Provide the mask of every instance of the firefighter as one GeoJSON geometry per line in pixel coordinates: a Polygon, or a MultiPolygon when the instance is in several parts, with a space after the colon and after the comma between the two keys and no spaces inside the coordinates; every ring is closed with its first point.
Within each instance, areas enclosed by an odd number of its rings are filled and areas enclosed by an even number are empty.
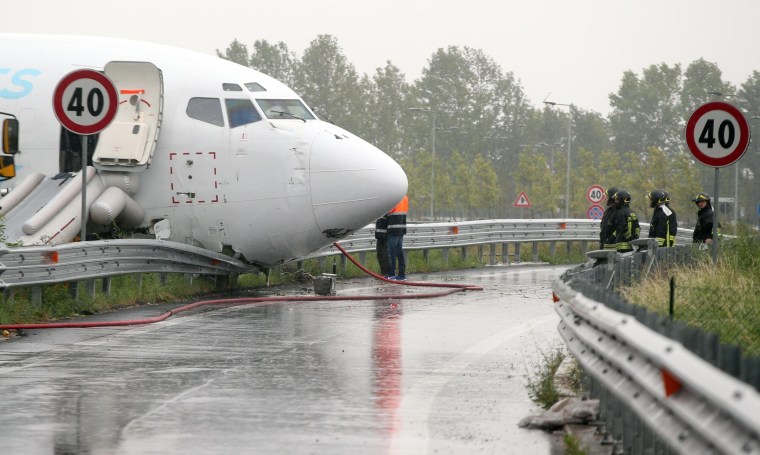
{"type": "Polygon", "coordinates": [[[659,247],[669,247],[674,245],[677,232],[677,220],[675,212],[669,206],[669,194],[663,190],[657,189],[648,193],[646,196],[650,201],[650,207],[654,209],[650,225],[650,228],[648,237],[657,239],[659,247]]]}
{"type": "MultiPolygon", "coordinates": [[[[706,193],[700,191],[692,200],[698,207],[697,221],[693,234],[693,243],[699,243],[710,244],[713,240],[713,227],[714,213],[711,204],[711,197],[706,193]]],[[[720,223],[717,228],[720,232],[720,223]]]]}
{"type": "Polygon", "coordinates": [[[613,223],[615,231],[615,236],[616,252],[623,253],[634,251],[630,242],[639,238],[640,230],[639,222],[635,213],[630,208],[631,194],[624,190],[618,190],[613,197],[615,205],[615,211],[613,223]]]}
{"type": "Polygon", "coordinates": [[[612,224],[614,218],[615,206],[613,199],[614,194],[619,190],[613,186],[604,191],[607,199],[606,204],[607,206],[602,217],[600,224],[600,249],[616,250],[615,237],[615,232],[614,227],[612,224]]]}

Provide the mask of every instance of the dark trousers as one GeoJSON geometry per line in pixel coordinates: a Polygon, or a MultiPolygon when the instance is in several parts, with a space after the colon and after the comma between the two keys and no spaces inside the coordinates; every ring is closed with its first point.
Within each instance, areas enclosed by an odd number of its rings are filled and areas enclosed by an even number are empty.
{"type": "Polygon", "coordinates": [[[376,250],[377,258],[380,269],[380,274],[385,277],[385,276],[389,276],[389,261],[388,244],[387,239],[376,239],[376,250]]]}
{"type": "Polygon", "coordinates": [[[389,269],[388,270],[390,276],[406,276],[405,267],[405,260],[403,252],[403,235],[398,235],[388,234],[389,269]],[[398,269],[398,275],[396,272],[398,269]]]}

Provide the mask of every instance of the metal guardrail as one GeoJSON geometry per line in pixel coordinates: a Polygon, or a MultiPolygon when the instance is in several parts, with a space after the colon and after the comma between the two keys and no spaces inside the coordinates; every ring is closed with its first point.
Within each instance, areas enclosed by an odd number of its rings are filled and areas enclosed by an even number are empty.
{"type": "Polygon", "coordinates": [[[552,286],[559,299],[556,309],[562,319],[559,330],[568,347],[590,377],[592,394],[602,399],[602,419],[607,433],[620,444],[623,453],[703,453],[760,454],[760,395],[756,389],[719,368],[721,362],[714,364],[700,356],[699,350],[675,340],[680,324],[669,324],[667,329],[674,333],[662,333],[662,323],[656,314],[649,314],[608,293],[605,288],[628,280],[645,270],[650,258],[657,257],[657,261],[679,262],[684,260],[684,247],[651,249],[646,252],[623,257],[595,252],[588,254],[597,258],[596,267],[582,266],[571,269],[552,286]],[[618,312],[610,307],[618,308],[629,313],[618,312]]]}
{"type": "MultiPolygon", "coordinates": [[[[192,273],[216,275],[227,275],[257,272],[256,267],[228,256],[189,245],[166,241],[126,239],[81,242],[52,246],[32,246],[0,249],[0,289],[60,283],[134,273],[192,273]]],[[[541,219],[537,220],[484,220],[459,222],[408,224],[404,244],[404,250],[420,250],[461,247],[476,245],[514,244],[519,256],[519,243],[534,243],[534,257],[537,253],[536,244],[542,242],[598,242],[599,221],[578,219],[565,220],[541,219]]],[[[369,225],[340,240],[339,244],[351,254],[375,250],[374,225],[369,225]]],[[[331,245],[300,259],[304,260],[342,254],[335,246],[331,245]]]]}
{"type": "Polygon", "coordinates": [[[111,240],[80,242],[47,247],[36,246],[0,249],[0,288],[6,288],[61,283],[94,278],[99,278],[125,274],[148,273],[194,273],[216,275],[225,275],[247,273],[254,271],[254,267],[231,257],[193,246],[171,242],[152,240],[133,240],[111,240]]]}
{"type": "MultiPolygon", "coordinates": [[[[485,220],[457,222],[414,224],[407,224],[407,233],[404,237],[404,250],[419,250],[503,243],[559,242],[574,241],[599,242],[599,221],[578,219],[565,220],[553,219],[521,220],[503,219],[505,220],[485,220]]],[[[370,225],[337,242],[349,252],[375,251],[374,225],[370,225]]],[[[308,259],[335,255],[341,253],[331,245],[303,258],[308,259]]]]}

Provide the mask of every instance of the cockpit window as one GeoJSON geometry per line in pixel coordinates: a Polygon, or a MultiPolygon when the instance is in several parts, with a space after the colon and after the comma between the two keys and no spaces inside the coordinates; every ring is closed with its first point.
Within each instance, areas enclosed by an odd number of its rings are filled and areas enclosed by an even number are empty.
{"type": "Polygon", "coordinates": [[[260,115],[254,107],[252,102],[248,99],[225,99],[225,102],[230,125],[230,128],[234,128],[243,125],[253,123],[262,119],[260,115]]]}
{"type": "Polygon", "coordinates": [[[263,87],[263,86],[258,83],[254,82],[249,82],[251,83],[246,83],[244,84],[247,89],[251,92],[263,92],[267,90],[263,87]]]}
{"type": "Polygon", "coordinates": [[[231,83],[223,83],[223,90],[226,91],[243,91],[241,87],[237,84],[231,83]]]}
{"type": "Polygon", "coordinates": [[[223,127],[224,123],[220,100],[216,98],[203,98],[197,97],[189,100],[186,110],[187,115],[191,118],[205,122],[213,125],[223,127]]]}
{"type": "Polygon", "coordinates": [[[300,100],[294,99],[287,100],[281,99],[256,99],[257,102],[268,119],[298,119],[303,120],[316,118],[306,109],[304,104],[300,100]]]}

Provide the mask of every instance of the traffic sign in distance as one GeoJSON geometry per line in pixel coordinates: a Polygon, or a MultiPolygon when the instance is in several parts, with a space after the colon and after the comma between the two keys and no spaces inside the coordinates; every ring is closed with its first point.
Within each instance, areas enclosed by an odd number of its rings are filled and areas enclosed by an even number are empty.
{"type": "Polygon", "coordinates": [[[527,208],[531,208],[532,206],[525,192],[523,191],[522,191],[517,198],[513,205],[515,207],[527,208]]]}
{"type": "Polygon", "coordinates": [[[587,218],[591,220],[601,220],[603,216],[604,212],[604,209],[600,206],[601,205],[595,204],[590,207],[589,208],[587,212],[587,218]]]}
{"type": "Polygon", "coordinates": [[[588,201],[592,203],[592,204],[596,204],[602,201],[605,197],[605,192],[603,188],[599,185],[591,185],[587,190],[586,196],[588,201]]]}
{"type": "Polygon", "coordinates": [[[750,138],[749,126],[742,112],[732,105],[724,102],[709,102],[696,109],[689,119],[686,126],[686,140],[689,150],[696,159],[707,166],[716,167],[728,166],[741,158],[748,146],[750,138]]]}
{"type": "Polygon", "coordinates": [[[105,128],[116,116],[118,105],[118,94],[112,81],[102,73],[87,69],[74,71],[64,76],[55,89],[53,97],[53,106],[55,115],[63,127],[77,134],[86,135],[96,134],[105,128]]]}

